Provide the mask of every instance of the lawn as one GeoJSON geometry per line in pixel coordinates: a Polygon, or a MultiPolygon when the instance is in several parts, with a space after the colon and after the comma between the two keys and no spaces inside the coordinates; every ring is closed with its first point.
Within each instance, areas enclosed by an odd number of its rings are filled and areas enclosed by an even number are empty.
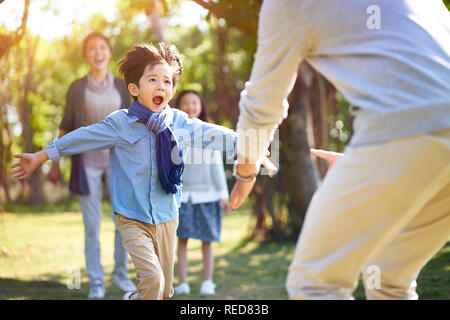
{"type": "MultiPolygon", "coordinates": [[[[14,212],[0,213],[0,299],[86,299],[89,288],[84,259],[82,217],[76,206],[72,206],[65,212],[59,208],[39,209],[43,212],[14,212]],[[72,270],[80,270],[80,289],[74,288],[68,289],[67,282],[76,275],[72,270]]],[[[200,241],[192,240],[188,243],[189,253],[189,271],[188,280],[191,286],[191,296],[175,296],[171,299],[286,299],[285,282],[288,268],[296,243],[290,242],[261,244],[245,241],[252,219],[248,210],[243,209],[224,216],[221,242],[214,245],[216,295],[212,297],[198,295],[203,273],[200,241]]],[[[423,270],[418,280],[418,291],[421,299],[450,299],[450,244],[448,243],[423,270]]],[[[105,271],[106,299],[122,299],[122,293],[110,282],[110,275],[113,269],[113,233],[114,227],[108,205],[104,204],[104,211],[101,229],[101,258],[105,271]]],[[[365,299],[361,281],[354,296],[358,299],[365,299]]],[[[129,268],[129,276],[137,283],[134,268],[130,259],[129,268]]],[[[175,285],[179,282],[175,273],[175,285]]]]}

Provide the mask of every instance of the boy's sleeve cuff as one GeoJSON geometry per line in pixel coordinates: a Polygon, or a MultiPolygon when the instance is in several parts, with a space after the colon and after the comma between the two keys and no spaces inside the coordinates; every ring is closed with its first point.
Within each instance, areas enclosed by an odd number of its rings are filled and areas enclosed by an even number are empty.
{"type": "Polygon", "coordinates": [[[61,157],[56,145],[56,141],[59,139],[54,139],[45,149],[45,151],[47,154],[50,160],[55,162],[59,162],[61,157]]]}
{"type": "Polygon", "coordinates": [[[223,189],[218,192],[220,197],[220,199],[227,199],[229,198],[229,194],[227,189],[223,189]]]}
{"type": "Polygon", "coordinates": [[[233,148],[228,150],[226,154],[227,159],[233,159],[237,154],[237,137],[238,139],[237,133],[233,132],[233,148]]]}

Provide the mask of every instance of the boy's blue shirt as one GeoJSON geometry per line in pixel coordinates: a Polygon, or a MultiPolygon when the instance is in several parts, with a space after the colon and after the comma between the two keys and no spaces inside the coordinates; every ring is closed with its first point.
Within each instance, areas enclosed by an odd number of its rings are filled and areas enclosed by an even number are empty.
{"type": "MultiPolygon", "coordinates": [[[[156,137],[136,116],[129,114],[127,109],[121,109],[111,114],[99,123],[77,129],[58,139],[53,140],[45,150],[51,160],[59,162],[61,156],[67,156],[86,152],[92,150],[110,148],[111,179],[110,186],[112,210],[129,218],[156,225],[173,220],[178,214],[178,209],[181,204],[181,189],[175,194],[167,194],[160,184],[158,173],[156,157],[156,137]]],[[[177,109],[172,108],[174,117],[171,127],[185,156],[188,148],[192,146],[224,151],[228,153],[226,157],[231,158],[236,155],[237,134],[232,130],[218,125],[203,122],[198,119],[189,119],[187,114],[177,109]]]]}

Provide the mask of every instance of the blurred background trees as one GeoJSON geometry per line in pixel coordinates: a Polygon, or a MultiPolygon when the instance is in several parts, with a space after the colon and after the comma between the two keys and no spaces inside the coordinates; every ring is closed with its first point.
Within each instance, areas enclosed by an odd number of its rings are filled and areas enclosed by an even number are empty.
{"type": "MultiPolygon", "coordinates": [[[[118,76],[117,60],[136,43],[165,41],[175,44],[184,58],[184,73],[176,90],[191,89],[198,90],[207,100],[211,121],[234,129],[239,113],[238,103],[241,91],[249,77],[257,44],[256,37],[259,9],[263,0],[116,0],[117,15],[112,19],[107,18],[101,9],[82,22],[71,21],[72,30],[69,34],[49,40],[40,36],[40,31],[27,26],[30,3],[40,2],[43,22],[47,13],[57,14],[56,3],[63,0],[0,0],[0,14],[7,2],[15,2],[20,8],[15,29],[0,24],[0,212],[17,203],[34,205],[63,203],[71,200],[67,185],[69,174],[69,161],[62,160],[63,184],[55,187],[45,179],[50,166],[47,162],[28,180],[20,182],[9,179],[9,166],[14,162],[13,153],[33,152],[44,147],[57,136],[65,102],[65,94],[71,82],[87,73],[88,67],[81,55],[82,38],[92,31],[100,31],[110,38],[114,50],[110,69],[118,76]],[[204,9],[198,24],[187,26],[180,23],[188,6],[197,6],[204,9]]],[[[280,127],[279,134],[280,141],[279,174],[272,178],[260,176],[249,201],[256,219],[249,233],[252,238],[276,240],[298,235],[309,201],[326,172],[326,164],[310,157],[309,148],[314,147],[342,151],[352,134],[352,118],[349,112],[349,105],[336,89],[306,63],[301,63],[295,86],[289,98],[290,106],[289,116],[280,127]]],[[[450,0],[444,3],[450,8],[450,0]]],[[[230,187],[234,183],[230,177],[230,187]]]]}

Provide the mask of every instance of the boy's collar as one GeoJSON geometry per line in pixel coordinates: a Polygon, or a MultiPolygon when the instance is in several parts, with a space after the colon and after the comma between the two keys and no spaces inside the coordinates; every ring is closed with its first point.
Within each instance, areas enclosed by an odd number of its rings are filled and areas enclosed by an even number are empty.
{"type": "MultiPolygon", "coordinates": [[[[128,112],[127,111],[128,117],[128,121],[129,123],[134,122],[136,122],[140,120],[136,115],[131,114],[128,112]]],[[[166,107],[167,108],[171,109],[172,108],[168,105],[170,104],[167,104],[166,107]]]]}
{"type": "Polygon", "coordinates": [[[131,115],[128,111],[128,121],[129,123],[133,122],[137,122],[139,119],[138,117],[132,114],[131,115]]]}

